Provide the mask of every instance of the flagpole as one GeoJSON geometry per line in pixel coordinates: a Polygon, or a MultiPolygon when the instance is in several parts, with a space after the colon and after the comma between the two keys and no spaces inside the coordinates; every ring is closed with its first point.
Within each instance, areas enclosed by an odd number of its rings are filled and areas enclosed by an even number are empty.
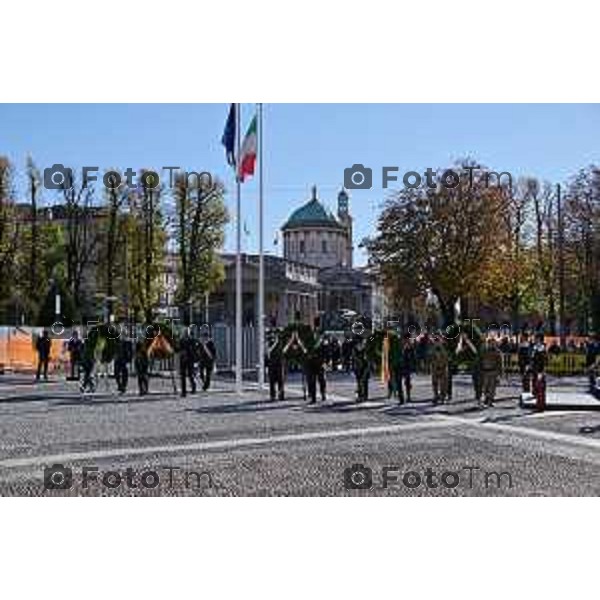
{"type": "Polygon", "coordinates": [[[265,340],[265,300],[264,277],[264,213],[263,190],[263,104],[259,102],[257,106],[258,120],[258,136],[259,198],[259,299],[258,342],[259,346],[258,359],[258,381],[259,389],[264,389],[265,340]]]}
{"type": "Polygon", "coordinates": [[[236,300],[235,305],[236,309],[235,320],[235,353],[236,357],[235,376],[235,386],[237,394],[242,392],[242,278],[241,245],[242,228],[241,219],[241,184],[239,173],[241,142],[241,115],[240,104],[236,102],[236,210],[237,240],[236,263],[236,300]]]}

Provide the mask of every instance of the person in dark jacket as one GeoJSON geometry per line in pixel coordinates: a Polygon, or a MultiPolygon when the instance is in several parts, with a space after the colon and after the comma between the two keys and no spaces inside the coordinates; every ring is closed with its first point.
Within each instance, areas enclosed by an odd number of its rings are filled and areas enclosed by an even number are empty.
{"type": "Polygon", "coordinates": [[[133,356],[132,342],[124,336],[122,336],[117,340],[114,361],[114,372],[118,390],[120,394],[124,394],[127,388],[129,375],[128,366],[132,360],[133,356]]]}
{"type": "Polygon", "coordinates": [[[342,367],[344,372],[350,373],[352,369],[353,343],[353,339],[346,337],[342,343],[341,349],[341,353],[342,367]]]}
{"type": "Polygon", "coordinates": [[[369,382],[371,366],[368,353],[367,340],[358,335],[353,346],[352,363],[357,385],[357,402],[368,401],[369,393],[369,382]]]}
{"type": "Polygon", "coordinates": [[[400,404],[411,401],[411,391],[412,387],[411,376],[416,368],[416,355],[412,339],[410,335],[405,333],[401,351],[401,361],[398,373],[398,399],[400,404]]]}
{"type": "Polygon", "coordinates": [[[78,331],[74,330],[72,335],[67,344],[67,348],[70,358],[70,380],[79,380],[80,378],[81,364],[83,347],[83,343],[79,336],[78,331]],[[77,371],[77,375],[75,375],[75,371],[77,371]]]}
{"type": "Polygon", "coordinates": [[[143,340],[139,340],[136,345],[135,358],[135,365],[138,384],[138,390],[140,397],[149,393],[149,361],[148,352],[143,340]]]}
{"type": "Polygon", "coordinates": [[[96,384],[94,376],[95,356],[95,344],[93,338],[88,337],[83,345],[82,350],[81,366],[83,371],[83,380],[80,386],[81,393],[85,393],[87,391],[94,392],[96,388],[96,384]]]}
{"type": "Polygon", "coordinates": [[[285,394],[285,365],[283,341],[281,338],[281,333],[277,331],[272,331],[268,333],[267,342],[267,346],[265,356],[266,365],[268,372],[269,388],[271,400],[284,400],[285,394]]]}
{"type": "Polygon", "coordinates": [[[202,331],[200,340],[197,345],[198,352],[199,372],[200,379],[202,383],[202,388],[205,392],[210,388],[212,372],[213,374],[216,358],[216,347],[210,335],[207,331],[202,331]]]}
{"type": "Polygon", "coordinates": [[[306,378],[309,400],[311,404],[316,402],[317,388],[318,383],[321,401],[326,402],[326,384],[325,369],[327,346],[324,339],[315,328],[313,332],[313,338],[312,343],[306,350],[304,365],[304,370],[306,378]]]}
{"type": "Polygon", "coordinates": [[[598,369],[599,365],[600,351],[600,347],[599,336],[596,334],[589,340],[585,346],[585,363],[589,379],[590,391],[596,393],[596,387],[597,379],[600,373],[598,369]]]}
{"type": "Polygon", "coordinates": [[[196,340],[194,340],[186,329],[180,341],[179,349],[180,365],[181,397],[186,397],[187,393],[187,380],[189,379],[191,391],[192,395],[196,393],[196,382],[194,374],[194,365],[197,359],[197,349],[196,340]]]}
{"type": "Polygon", "coordinates": [[[384,348],[387,346],[388,391],[388,398],[399,397],[400,392],[401,380],[400,372],[402,360],[402,343],[397,333],[391,329],[386,332],[386,337],[383,342],[384,348]]]}
{"type": "Polygon", "coordinates": [[[524,333],[519,344],[517,352],[517,360],[522,383],[522,391],[529,392],[531,387],[531,381],[530,383],[531,375],[530,366],[533,343],[531,343],[528,335],[524,333]]]}
{"type": "Polygon", "coordinates": [[[42,369],[44,378],[46,381],[48,378],[48,366],[50,357],[51,343],[47,330],[45,328],[41,335],[37,337],[36,348],[38,355],[38,362],[36,380],[40,380],[42,369]]]}

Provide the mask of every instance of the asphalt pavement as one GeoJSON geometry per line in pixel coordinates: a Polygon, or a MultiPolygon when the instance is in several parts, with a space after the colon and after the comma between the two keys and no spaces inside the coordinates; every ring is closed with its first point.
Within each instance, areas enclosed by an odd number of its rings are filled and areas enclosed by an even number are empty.
{"type": "MultiPolygon", "coordinates": [[[[173,394],[172,381],[152,379],[151,395],[141,398],[135,394],[133,380],[126,395],[117,395],[113,381],[102,382],[95,394],[81,396],[76,383],[55,379],[37,384],[27,375],[4,375],[0,380],[0,495],[90,495],[313,496],[367,496],[598,495],[600,491],[600,412],[595,407],[539,412],[518,406],[518,379],[502,379],[494,408],[477,409],[468,376],[457,376],[452,403],[433,406],[429,377],[416,376],[412,402],[401,406],[387,398],[382,385],[372,378],[370,402],[356,404],[352,376],[338,374],[329,377],[327,402],[308,405],[303,397],[300,378],[291,376],[285,401],[272,401],[252,383],[247,383],[242,394],[235,393],[231,380],[217,379],[212,390],[181,398],[173,394]]],[[[585,393],[586,382],[582,377],[549,381],[549,391],[564,395],[585,393]]]]}

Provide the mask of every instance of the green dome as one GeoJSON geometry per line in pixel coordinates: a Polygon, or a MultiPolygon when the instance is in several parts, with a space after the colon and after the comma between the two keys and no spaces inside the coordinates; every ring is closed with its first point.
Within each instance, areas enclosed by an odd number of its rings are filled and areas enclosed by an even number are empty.
{"type": "Polygon", "coordinates": [[[307,227],[319,227],[336,228],[343,229],[342,225],[338,222],[334,215],[327,211],[323,205],[319,201],[316,196],[316,188],[313,187],[313,196],[310,201],[294,211],[288,220],[281,229],[291,229],[307,227]]]}

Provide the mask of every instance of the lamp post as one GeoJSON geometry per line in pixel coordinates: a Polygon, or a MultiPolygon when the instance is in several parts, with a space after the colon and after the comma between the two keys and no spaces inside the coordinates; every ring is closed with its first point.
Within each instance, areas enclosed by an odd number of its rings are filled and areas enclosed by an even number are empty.
{"type": "Polygon", "coordinates": [[[188,307],[188,327],[192,325],[193,319],[193,301],[191,298],[187,301],[188,307]]]}

